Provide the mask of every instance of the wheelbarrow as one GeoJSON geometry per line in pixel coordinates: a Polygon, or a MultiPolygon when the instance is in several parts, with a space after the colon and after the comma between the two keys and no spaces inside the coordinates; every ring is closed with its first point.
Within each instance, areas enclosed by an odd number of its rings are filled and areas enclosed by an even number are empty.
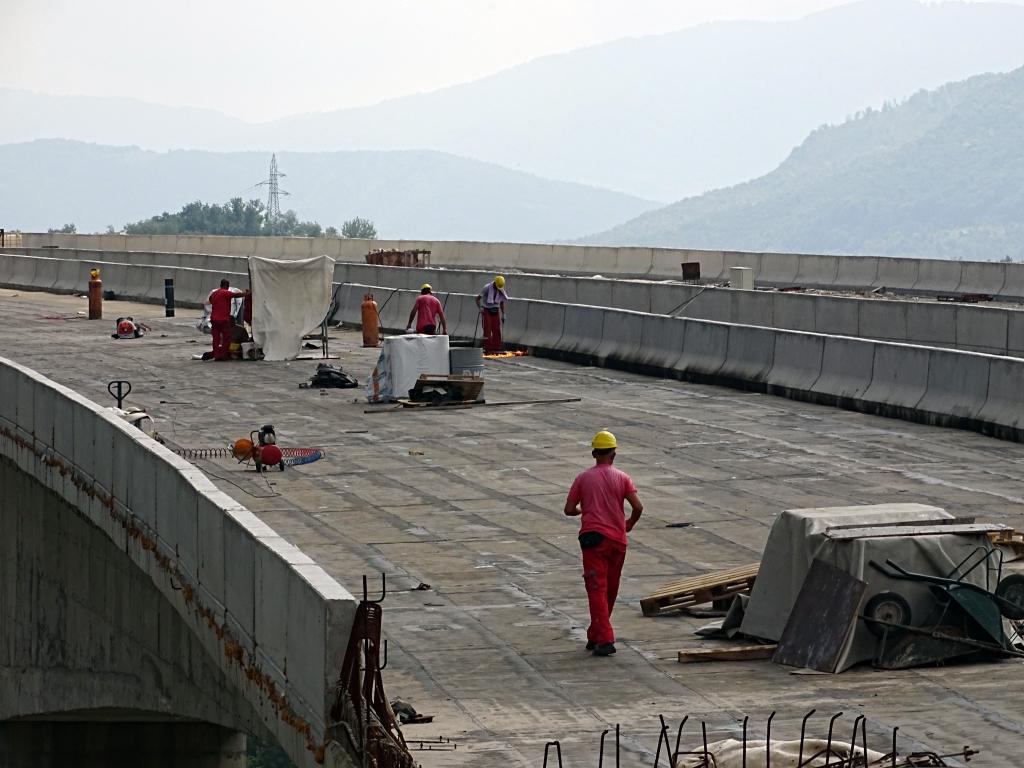
{"type": "Polygon", "coordinates": [[[1004,633],[1002,618],[1014,621],[1024,619],[1024,574],[1013,574],[1001,579],[1001,561],[997,570],[997,585],[995,591],[964,580],[967,575],[998,552],[980,547],[983,557],[957,577],[952,578],[976,553],[971,554],[947,577],[911,572],[887,558],[885,567],[871,560],[868,564],[890,579],[926,583],[936,600],[934,609],[922,624],[914,625],[909,601],[897,592],[889,590],[877,593],[866,602],[862,617],[871,632],[881,639],[875,665],[885,668],[903,668],[979,652],[987,652],[1000,656],[1024,657],[1024,652],[1014,647],[1004,633]]]}

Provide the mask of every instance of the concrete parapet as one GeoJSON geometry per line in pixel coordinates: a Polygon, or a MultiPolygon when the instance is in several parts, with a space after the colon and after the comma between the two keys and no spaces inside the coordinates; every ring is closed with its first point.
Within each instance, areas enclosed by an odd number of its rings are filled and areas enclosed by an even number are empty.
{"type": "Polygon", "coordinates": [[[929,353],[928,382],[925,395],[917,405],[918,409],[925,412],[971,420],[979,420],[987,398],[991,357],[987,355],[931,348],[929,353]]]}
{"type": "Polygon", "coordinates": [[[1024,370],[1024,359],[1012,358],[999,358],[989,360],[989,375],[987,396],[984,405],[978,415],[982,421],[992,425],[992,433],[1000,437],[1014,437],[1014,431],[1024,430],[1024,408],[1022,408],[1021,377],[1024,370]]]}
{"type": "MultiPolygon", "coordinates": [[[[357,604],[351,594],[249,512],[215,488],[201,472],[135,428],[75,392],[7,359],[0,360],[0,456],[74,507],[116,545],[133,577],[145,577],[167,603],[148,610],[172,610],[207,651],[206,666],[217,670],[254,709],[267,732],[279,740],[298,767],[313,768],[315,750],[323,745],[328,717],[327,710],[357,604]],[[276,704],[267,697],[272,689],[281,695],[276,704]]],[[[158,644],[172,655],[180,644],[172,637],[158,644]]],[[[193,680],[201,689],[216,680],[193,680]]],[[[161,622],[154,624],[153,632],[163,631],[161,622]]],[[[186,664],[184,668],[198,670],[204,667],[186,664]]]]}
{"type": "Polygon", "coordinates": [[[826,337],[815,334],[793,333],[775,333],[772,368],[768,376],[769,392],[794,393],[810,392],[821,373],[824,347],[826,337]]]}
{"type": "Polygon", "coordinates": [[[909,305],[905,302],[899,302],[865,299],[859,303],[859,335],[863,337],[882,340],[904,342],[908,339],[907,320],[909,305]]]}
{"type": "MultiPolygon", "coordinates": [[[[799,330],[812,330],[817,333],[861,337],[859,311],[864,299],[813,296],[810,301],[814,311],[813,323],[799,330]]],[[[777,299],[779,307],[795,298],[781,293],[777,299]]],[[[800,311],[798,322],[807,322],[808,318],[800,311]]],[[[779,327],[797,327],[779,324],[779,327]]],[[[789,317],[784,316],[788,322],[789,317]]]]}
{"type": "Polygon", "coordinates": [[[978,293],[999,296],[1003,291],[1007,276],[1007,265],[1003,263],[962,262],[961,282],[957,288],[958,293],[978,293]]]}
{"type": "Polygon", "coordinates": [[[704,377],[716,376],[725,363],[729,340],[729,328],[728,324],[685,320],[682,353],[676,367],[686,374],[704,377]]]}
{"type": "MultiPolygon", "coordinates": [[[[740,290],[711,290],[707,291],[706,299],[710,301],[728,299],[730,306],[727,317],[723,318],[718,317],[721,313],[715,312],[716,316],[705,318],[715,320],[720,319],[737,324],[772,327],[792,327],[804,330],[813,330],[813,307],[808,303],[805,308],[810,311],[811,326],[792,326],[782,325],[775,319],[780,297],[788,297],[784,294],[760,291],[740,290]]],[[[699,298],[695,303],[701,302],[699,298]]]]}
{"type": "Polygon", "coordinates": [[[879,257],[877,273],[873,287],[884,287],[890,289],[905,291],[913,287],[918,281],[918,276],[920,260],[914,259],[887,257],[879,257]]]}
{"type": "Polygon", "coordinates": [[[811,286],[831,286],[837,283],[839,267],[839,262],[842,257],[836,256],[814,255],[800,255],[797,273],[793,281],[796,285],[811,286]]]}
{"type": "Polygon", "coordinates": [[[596,307],[612,307],[612,291],[613,281],[600,278],[570,278],[575,282],[576,303],[596,307]]]}
{"type": "Polygon", "coordinates": [[[662,315],[645,315],[642,320],[641,341],[637,354],[637,363],[645,368],[655,369],[662,373],[675,373],[683,353],[684,339],[687,321],[662,315]]]}
{"type": "Polygon", "coordinates": [[[797,276],[800,270],[801,260],[808,258],[802,255],[775,253],[761,253],[759,272],[755,276],[755,280],[761,283],[776,285],[795,285],[797,281],[797,276]]]}
{"type": "Polygon", "coordinates": [[[728,325],[728,346],[723,364],[717,371],[718,376],[739,382],[758,384],[765,381],[773,364],[775,338],[778,332],[773,329],[739,325],[728,325]]]}
{"type": "Polygon", "coordinates": [[[840,256],[838,262],[835,286],[841,288],[863,289],[876,285],[880,261],[880,257],[840,256]]]}
{"type": "Polygon", "coordinates": [[[871,383],[864,395],[866,401],[902,409],[909,412],[917,408],[918,404],[925,395],[928,384],[928,368],[930,353],[930,348],[881,343],[875,345],[872,379],[871,383]]]}
{"type": "Polygon", "coordinates": [[[955,346],[959,349],[982,352],[990,354],[1006,354],[1008,347],[1008,323],[1013,311],[971,306],[957,306],[955,310],[956,326],[955,346]]]}
{"type": "Polygon", "coordinates": [[[835,336],[826,336],[824,342],[820,375],[811,388],[814,393],[825,394],[847,401],[862,400],[872,382],[875,342],[855,338],[835,336]]]}
{"type": "Polygon", "coordinates": [[[906,322],[906,334],[898,340],[931,346],[955,346],[957,342],[957,312],[951,305],[927,303],[907,304],[906,322]]]}
{"type": "Polygon", "coordinates": [[[559,345],[559,351],[575,356],[598,358],[602,355],[604,324],[605,315],[611,311],[596,307],[571,304],[565,306],[563,333],[559,345]]]}
{"type": "Polygon", "coordinates": [[[601,340],[598,357],[607,364],[618,365],[635,363],[639,357],[639,352],[643,336],[643,320],[649,315],[645,313],[615,310],[604,310],[601,340]]]}
{"type": "MultiPolygon", "coordinates": [[[[565,304],[541,301],[528,301],[526,309],[526,329],[523,337],[520,342],[526,345],[554,349],[560,348],[565,324],[565,304]]],[[[517,309],[517,313],[522,310],[517,309]]]]}
{"type": "Polygon", "coordinates": [[[962,281],[962,261],[930,260],[922,259],[919,264],[917,281],[912,287],[913,291],[925,294],[944,293],[955,293],[962,281]]]}

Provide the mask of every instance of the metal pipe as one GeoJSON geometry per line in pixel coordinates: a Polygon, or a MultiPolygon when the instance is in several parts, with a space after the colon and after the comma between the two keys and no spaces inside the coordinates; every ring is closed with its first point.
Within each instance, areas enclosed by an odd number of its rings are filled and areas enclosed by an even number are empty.
{"type": "Polygon", "coordinates": [[[892,735],[892,747],[891,764],[891,768],[897,768],[897,734],[900,727],[897,726],[893,728],[892,735]]]}
{"type": "Polygon", "coordinates": [[[864,715],[858,715],[854,722],[853,731],[849,753],[850,751],[849,764],[850,768],[853,768],[854,764],[854,760],[858,727],[864,719],[864,715]]]}
{"type": "Polygon", "coordinates": [[[661,725],[654,764],[654,768],[658,768],[660,761],[660,757],[662,745],[662,741],[664,740],[667,752],[668,747],[667,726],[663,715],[659,714],[659,718],[661,725]]]}
{"type": "Polygon", "coordinates": [[[772,711],[768,718],[766,732],[766,768],[770,768],[771,742],[771,727],[772,721],[776,714],[776,711],[772,711]]]}
{"type": "Polygon", "coordinates": [[[601,734],[600,740],[599,753],[599,761],[598,768],[603,768],[604,746],[605,738],[609,731],[609,729],[604,729],[601,734]]]}
{"type": "Polygon", "coordinates": [[[705,768],[709,765],[709,757],[707,737],[706,726],[706,722],[702,720],[701,726],[702,726],[703,759],[705,768]]]}

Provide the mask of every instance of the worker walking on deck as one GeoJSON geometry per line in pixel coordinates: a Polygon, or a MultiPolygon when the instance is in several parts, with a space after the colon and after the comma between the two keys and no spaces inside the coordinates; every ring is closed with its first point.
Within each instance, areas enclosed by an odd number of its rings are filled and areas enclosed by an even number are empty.
{"type": "Polygon", "coordinates": [[[506,304],[508,297],[504,289],[506,280],[503,276],[498,275],[482,289],[476,298],[476,304],[481,312],[484,348],[484,353],[497,353],[502,351],[502,325],[505,320],[506,304]]]}
{"type": "Polygon", "coordinates": [[[565,516],[582,516],[579,537],[582,554],[585,586],[588,598],[591,621],[587,631],[587,649],[599,656],[608,656],[616,653],[614,632],[610,619],[617,595],[628,542],[627,535],[641,517],[643,507],[630,476],[613,467],[617,446],[616,438],[611,432],[603,430],[594,435],[591,445],[595,466],[579,474],[572,484],[564,508],[565,516]],[[631,506],[631,514],[627,521],[624,513],[624,501],[631,506]]]}
{"type": "Polygon", "coordinates": [[[231,289],[228,279],[221,279],[219,288],[212,291],[209,295],[207,302],[211,307],[210,321],[212,337],[212,359],[217,360],[226,360],[230,358],[230,348],[234,323],[232,308],[234,299],[243,293],[237,289],[231,289]]]}
{"type": "Polygon", "coordinates": [[[411,329],[415,327],[416,334],[436,334],[439,325],[441,335],[447,335],[447,323],[442,304],[432,293],[432,286],[426,283],[421,286],[421,294],[417,298],[410,313],[407,328],[411,329]],[[413,325],[415,317],[415,326],[413,325]]]}

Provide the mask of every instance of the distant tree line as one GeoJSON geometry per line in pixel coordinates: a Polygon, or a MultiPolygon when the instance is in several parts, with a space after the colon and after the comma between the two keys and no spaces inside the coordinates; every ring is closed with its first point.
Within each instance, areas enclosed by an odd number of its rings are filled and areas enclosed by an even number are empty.
{"type": "MultiPolygon", "coordinates": [[[[316,221],[301,221],[294,210],[285,211],[272,222],[268,218],[263,202],[255,199],[246,201],[238,196],[221,205],[194,201],[175,213],[165,213],[125,225],[124,232],[131,235],[203,235],[258,236],[275,235],[316,237],[320,236],[339,237],[339,230],[332,226],[323,227],[316,221]]],[[[356,217],[342,224],[340,236],[373,239],[377,237],[377,232],[372,222],[364,218],[356,217]]],[[[52,232],[72,233],[76,231],[74,224],[68,224],[58,230],[48,230],[52,232]]],[[[113,227],[108,227],[107,233],[112,233],[113,227]]]]}

